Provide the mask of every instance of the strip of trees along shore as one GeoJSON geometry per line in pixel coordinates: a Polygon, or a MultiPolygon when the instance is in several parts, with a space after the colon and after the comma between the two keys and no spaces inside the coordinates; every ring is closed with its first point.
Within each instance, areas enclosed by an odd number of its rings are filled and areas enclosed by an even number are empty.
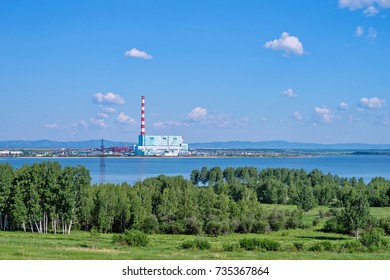
{"type": "Polygon", "coordinates": [[[367,184],[361,179],[340,177],[315,170],[308,172],[302,169],[268,168],[260,170],[254,167],[227,168],[223,170],[219,167],[209,169],[204,167],[200,170],[194,170],[189,180],[179,176],[166,176],[162,175],[130,185],[126,183],[116,185],[112,184],[92,185],[89,171],[83,166],[63,167],[57,162],[47,161],[15,169],[8,163],[0,164],[0,230],[21,230],[42,233],[55,233],[70,234],[72,229],[87,230],[94,228],[104,232],[122,232],[127,229],[136,229],[151,233],[184,234],[198,234],[203,233],[218,235],[232,232],[247,233],[255,233],[292,228],[303,227],[302,218],[305,212],[318,205],[342,207],[350,204],[349,198],[360,194],[367,206],[389,206],[390,196],[390,181],[377,177],[367,184]],[[282,210],[281,208],[267,207],[263,204],[297,205],[296,210],[282,210]]]}

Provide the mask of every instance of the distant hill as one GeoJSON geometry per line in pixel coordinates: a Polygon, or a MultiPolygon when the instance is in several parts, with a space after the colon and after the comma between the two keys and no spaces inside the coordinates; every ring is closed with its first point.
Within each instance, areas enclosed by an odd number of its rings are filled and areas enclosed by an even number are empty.
{"type": "Polygon", "coordinates": [[[331,150],[335,149],[340,150],[357,150],[386,149],[390,149],[390,144],[367,144],[357,143],[335,144],[328,144],[306,143],[295,142],[281,141],[264,141],[260,142],[240,141],[231,141],[229,142],[218,142],[198,143],[194,143],[190,144],[190,148],[201,149],[282,149],[286,150],[290,149],[299,150],[305,150],[309,149],[318,150],[331,150]]]}
{"type": "MultiPolygon", "coordinates": [[[[18,140],[14,141],[0,141],[0,148],[15,149],[25,149],[29,148],[34,149],[46,149],[44,148],[50,149],[73,148],[77,149],[90,148],[99,148],[101,145],[101,140],[76,141],[67,142],[63,142],[47,140],[28,141],[22,140],[18,140]]],[[[129,146],[129,147],[134,145],[134,143],[126,142],[119,142],[104,140],[104,147],[125,146],[129,146]]]]}
{"type": "MultiPolygon", "coordinates": [[[[304,150],[377,150],[390,149],[390,144],[369,144],[357,143],[335,144],[302,143],[298,142],[278,141],[263,141],[259,142],[241,141],[231,141],[227,142],[217,142],[195,143],[190,143],[189,145],[190,149],[261,149],[304,150]]],[[[0,141],[0,149],[25,149],[29,148],[40,149],[50,149],[73,148],[79,149],[86,148],[97,148],[101,146],[101,140],[75,141],[67,142],[63,142],[47,140],[28,141],[22,140],[16,141],[0,141]]],[[[121,142],[106,140],[104,140],[105,147],[124,146],[132,146],[136,143],[130,142],[121,142]]]]}

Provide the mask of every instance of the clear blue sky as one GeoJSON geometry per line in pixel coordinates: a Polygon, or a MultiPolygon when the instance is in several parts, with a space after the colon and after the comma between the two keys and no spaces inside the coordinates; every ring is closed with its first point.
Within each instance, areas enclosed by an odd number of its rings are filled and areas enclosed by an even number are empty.
{"type": "Polygon", "coordinates": [[[60,0],[56,1],[4,0],[0,2],[0,90],[2,98],[0,113],[0,140],[32,140],[45,139],[65,141],[74,140],[101,139],[135,142],[140,130],[140,112],[141,94],[146,96],[147,134],[183,135],[187,142],[198,142],[244,140],[254,141],[279,140],[325,143],[390,143],[390,0],[298,0],[274,1],[240,0],[134,1],[60,0]]]}

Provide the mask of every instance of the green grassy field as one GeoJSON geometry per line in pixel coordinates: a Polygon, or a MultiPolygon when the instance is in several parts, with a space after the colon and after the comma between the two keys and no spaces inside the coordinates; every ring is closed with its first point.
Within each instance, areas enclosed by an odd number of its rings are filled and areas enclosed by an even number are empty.
{"type": "MultiPolygon", "coordinates": [[[[144,248],[120,246],[112,242],[113,234],[101,234],[95,241],[89,232],[74,231],[70,236],[48,234],[44,235],[20,232],[0,232],[0,259],[7,260],[214,260],[218,259],[227,260],[253,260],[257,259],[278,260],[390,260],[390,247],[384,248],[371,252],[367,250],[356,252],[350,252],[346,249],[340,249],[340,245],[349,242],[356,242],[353,236],[327,233],[319,231],[326,219],[322,219],[320,225],[307,229],[286,230],[264,234],[250,234],[242,235],[238,234],[216,237],[202,236],[211,244],[211,248],[207,250],[189,249],[182,249],[181,244],[185,241],[195,240],[196,236],[174,235],[150,235],[150,244],[144,248]],[[244,238],[254,238],[275,240],[281,244],[280,250],[274,252],[261,250],[246,251],[238,247],[239,241],[244,238]],[[319,251],[312,251],[311,248],[315,245],[325,242],[332,247],[319,251]],[[235,249],[231,251],[226,251],[226,245],[232,245],[235,249]],[[302,251],[296,248],[297,243],[303,246],[302,251]]],[[[390,217],[390,208],[373,208],[371,212],[378,217],[390,217]]],[[[309,224],[318,214],[319,207],[305,214],[305,222],[309,224]]],[[[390,242],[390,237],[386,237],[386,239],[390,242]]]]}

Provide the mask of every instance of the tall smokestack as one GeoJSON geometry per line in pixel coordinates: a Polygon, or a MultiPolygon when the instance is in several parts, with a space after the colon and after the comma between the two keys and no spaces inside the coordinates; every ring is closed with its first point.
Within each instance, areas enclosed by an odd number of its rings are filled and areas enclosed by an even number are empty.
{"type": "Polygon", "coordinates": [[[141,113],[141,135],[144,136],[146,135],[145,120],[145,96],[142,96],[141,113]]]}

